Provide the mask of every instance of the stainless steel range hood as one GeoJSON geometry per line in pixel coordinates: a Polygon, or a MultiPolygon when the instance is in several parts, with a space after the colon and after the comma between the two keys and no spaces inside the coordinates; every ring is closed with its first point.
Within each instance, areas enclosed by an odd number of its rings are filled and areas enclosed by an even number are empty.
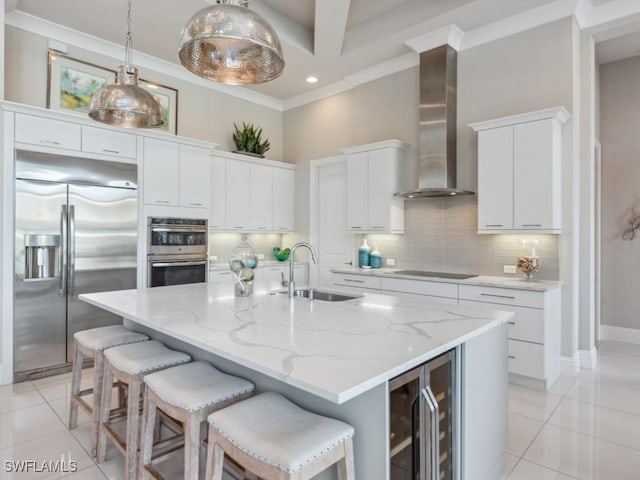
{"type": "Polygon", "coordinates": [[[444,45],[420,54],[420,79],[418,184],[417,189],[395,194],[406,199],[430,197],[438,197],[473,194],[473,192],[456,189],[456,135],[457,121],[456,117],[457,73],[457,51],[449,45],[444,45]]]}

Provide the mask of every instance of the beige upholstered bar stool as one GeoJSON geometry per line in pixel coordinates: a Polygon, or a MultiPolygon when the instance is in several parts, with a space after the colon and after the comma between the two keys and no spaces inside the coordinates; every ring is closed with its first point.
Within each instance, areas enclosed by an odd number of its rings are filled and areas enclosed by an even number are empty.
{"type": "Polygon", "coordinates": [[[105,351],[103,390],[100,419],[97,450],[97,463],[104,462],[108,439],[125,455],[126,480],[133,480],[137,478],[137,461],[140,429],[139,427],[141,395],[144,389],[143,376],[150,373],[176,365],[187,363],[191,360],[189,355],[177,351],[171,350],[158,341],[150,341],[111,348],[105,351]],[[118,381],[128,386],[126,414],[114,414],[111,410],[111,396],[106,394],[104,386],[112,384],[114,378],[118,381]],[[114,428],[115,424],[123,420],[127,422],[126,429],[126,439],[122,438],[114,428]]]}
{"type": "MultiPolygon", "coordinates": [[[[82,407],[92,418],[91,429],[91,455],[96,456],[96,451],[100,406],[102,394],[104,363],[104,350],[112,347],[149,340],[147,336],[139,333],[133,332],[120,325],[115,325],[79,331],[74,334],[74,348],[71,393],[70,399],[68,428],[73,429],[77,427],[78,407],[82,407]],[[94,363],[94,375],[92,388],[81,390],[81,376],[84,358],[92,358],[94,363]],[[90,394],[94,397],[91,405],[83,397],[90,394]]],[[[109,394],[111,394],[111,388],[109,388],[109,394]]]]}
{"type": "Polygon", "coordinates": [[[208,418],[209,429],[206,480],[221,480],[225,453],[244,468],[249,478],[261,478],[265,480],[308,480],[337,462],[339,480],[355,480],[352,438],[354,434],[353,427],[343,422],[306,411],[277,393],[267,392],[253,397],[211,414],[208,418]]]}
{"type": "Polygon", "coordinates": [[[153,464],[153,438],[157,410],[183,423],[184,435],[172,438],[180,440],[178,447],[170,443],[172,439],[158,444],[156,453],[158,461],[178,452],[184,438],[184,479],[198,480],[200,473],[200,451],[201,441],[206,431],[204,423],[209,414],[249,397],[253,394],[254,386],[250,381],[223,373],[206,362],[198,361],[149,374],[144,377],[145,389],[140,454],[140,478],[163,478],[153,464]]]}

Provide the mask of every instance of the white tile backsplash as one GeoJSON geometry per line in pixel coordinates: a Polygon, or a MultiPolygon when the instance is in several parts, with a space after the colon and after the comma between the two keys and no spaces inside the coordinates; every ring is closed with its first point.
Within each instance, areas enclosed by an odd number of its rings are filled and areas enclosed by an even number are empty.
{"type": "Polygon", "coordinates": [[[477,197],[473,196],[451,198],[433,198],[409,200],[405,201],[405,235],[359,235],[355,242],[356,247],[362,243],[362,237],[367,238],[370,247],[377,246],[384,258],[396,258],[396,268],[410,268],[426,270],[491,275],[503,275],[503,265],[515,265],[517,256],[522,254],[522,239],[538,239],[537,252],[540,258],[540,270],[535,276],[540,279],[555,280],[559,279],[559,244],[557,235],[493,235],[477,235],[477,197]]]}

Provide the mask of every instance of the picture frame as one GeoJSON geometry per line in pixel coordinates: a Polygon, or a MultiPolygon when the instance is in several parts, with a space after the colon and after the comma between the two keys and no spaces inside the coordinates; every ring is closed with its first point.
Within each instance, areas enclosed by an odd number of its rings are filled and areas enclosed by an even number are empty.
{"type": "Polygon", "coordinates": [[[178,117],[177,113],[178,109],[178,90],[174,88],[144,79],[139,79],[139,86],[145,89],[154,95],[158,100],[162,106],[164,114],[165,125],[164,125],[157,130],[165,131],[173,134],[177,134],[177,129],[178,117]]]}
{"type": "Polygon", "coordinates": [[[104,85],[115,82],[116,72],[110,69],[104,68],[97,65],[73,58],[59,52],[48,50],[48,73],[46,107],[50,109],[87,115],[93,95],[104,85]]]}

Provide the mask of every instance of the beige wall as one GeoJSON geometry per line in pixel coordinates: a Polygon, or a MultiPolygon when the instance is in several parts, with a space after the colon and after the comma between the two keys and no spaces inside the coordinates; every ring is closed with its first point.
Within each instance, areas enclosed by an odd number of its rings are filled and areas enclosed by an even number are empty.
{"type": "Polygon", "coordinates": [[[611,326],[640,329],[640,297],[638,293],[638,275],[640,263],[640,238],[636,237],[633,241],[622,240],[622,233],[628,228],[633,208],[640,212],[640,137],[637,132],[640,121],[640,56],[600,66],[600,138],[602,145],[602,227],[601,246],[602,250],[601,305],[602,311],[601,324],[611,326]]]}
{"type": "MultiPolygon", "coordinates": [[[[496,41],[458,52],[458,187],[477,190],[477,135],[468,127],[469,123],[563,105],[572,113],[574,102],[574,23],[568,18],[496,41]]],[[[356,87],[351,91],[284,112],[285,158],[300,165],[297,184],[298,192],[308,190],[308,160],[339,154],[344,147],[392,138],[403,140],[415,148],[417,141],[418,71],[417,67],[356,87]]],[[[440,199],[425,199],[406,205],[406,233],[403,238],[386,240],[383,255],[397,257],[413,264],[400,266],[430,267],[487,274],[498,274],[502,264],[512,258],[516,244],[499,236],[479,236],[475,234],[477,203],[472,199],[458,199],[445,207],[440,199]],[[407,254],[408,250],[418,253],[412,256],[407,254]],[[429,249],[421,249],[420,245],[428,245],[429,249]],[[438,230],[441,235],[431,235],[438,230]]],[[[563,308],[563,355],[573,356],[577,348],[574,328],[572,291],[573,259],[573,125],[571,121],[563,129],[563,234],[560,239],[541,239],[545,247],[547,269],[540,274],[546,278],[560,278],[565,282],[563,308]]],[[[309,206],[304,196],[298,196],[297,220],[301,236],[308,235],[309,206]]]]}
{"type": "MultiPolygon", "coordinates": [[[[140,77],[154,81],[178,89],[178,135],[204,140],[219,144],[219,148],[225,150],[233,150],[233,143],[231,137],[234,122],[240,125],[243,121],[263,128],[263,135],[270,140],[271,148],[266,155],[269,159],[282,160],[283,152],[282,112],[268,108],[155,72],[140,69],[140,77]]],[[[47,63],[47,38],[14,27],[6,26],[5,99],[16,102],[42,107],[46,107],[47,63]]],[[[68,56],[109,68],[115,69],[122,61],[94,53],[69,44],[68,56]]]]}

